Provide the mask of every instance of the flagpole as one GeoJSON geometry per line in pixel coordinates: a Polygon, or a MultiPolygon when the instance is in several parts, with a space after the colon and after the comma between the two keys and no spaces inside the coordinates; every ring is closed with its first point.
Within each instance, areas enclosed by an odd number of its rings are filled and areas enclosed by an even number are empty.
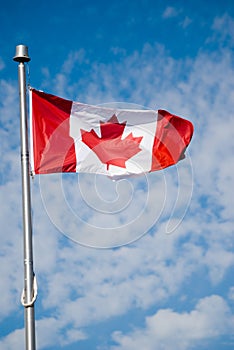
{"type": "Polygon", "coordinates": [[[31,203],[30,178],[29,156],[28,135],[27,109],[26,98],[26,85],[25,62],[31,61],[28,55],[28,47],[23,45],[18,45],[16,48],[16,53],[13,60],[19,63],[18,68],[19,93],[20,105],[20,112],[21,158],[22,186],[22,205],[24,240],[24,289],[22,295],[21,301],[25,309],[25,345],[26,350],[36,350],[35,339],[35,325],[34,304],[36,297],[36,293],[35,278],[33,270],[33,258],[32,235],[31,203]]]}

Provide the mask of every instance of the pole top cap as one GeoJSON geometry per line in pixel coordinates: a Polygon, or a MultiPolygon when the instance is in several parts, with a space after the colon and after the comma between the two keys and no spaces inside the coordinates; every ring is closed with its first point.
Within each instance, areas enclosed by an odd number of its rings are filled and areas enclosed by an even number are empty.
{"type": "Polygon", "coordinates": [[[24,45],[19,45],[17,46],[16,47],[16,52],[14,57],[13,58],[14,61],[21,62],[28,62],[30,61],[30,57],[28,55],[28,47],[24,45]]]}

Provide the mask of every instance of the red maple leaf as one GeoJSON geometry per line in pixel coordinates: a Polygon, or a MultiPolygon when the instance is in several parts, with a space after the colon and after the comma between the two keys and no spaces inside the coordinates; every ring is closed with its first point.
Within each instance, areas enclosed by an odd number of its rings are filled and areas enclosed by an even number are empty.
{"type": "Polygon", "coordinates": [[[121,123],[120,124],[115,114],[106,122],[100,121],[101,138],[99,137],[93,129],[89,132],[81,129],[82,140],[88,147],[94,151],[102,163],[107,164],[107,171],[110,164],[124,168],[126,168],[125,162],[136,154],[142,150],[138,147],[143,137],[133,137],[133,134],[131,133],[124,139],[121,138],[123,134],[126,124],[126,122],[121,123]]]}

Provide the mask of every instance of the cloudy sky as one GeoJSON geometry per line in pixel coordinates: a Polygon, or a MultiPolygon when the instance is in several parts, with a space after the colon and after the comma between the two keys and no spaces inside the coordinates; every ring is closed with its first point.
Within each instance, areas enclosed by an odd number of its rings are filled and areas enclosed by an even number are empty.
{"type": "Polygon", "coordinates": [[[233,230],[234,116],[233,108],[234,94],[234,6],[232,1],[209,0],[205,1],[124,1],[46,1],[10,0],[1,5],[0,20],[0,85],[1,189],[0,234],[1,238],[0,261],[0,349],[5,350],[24,349],[24,311],[20,301],[23,284],[23,258],[18,87],[17,76],[17,65],[12,59],[17,44],[28,45],[31,61],[27,67],[27,80],[31,86],[68,99],[98,105],[120,102],[155,109],[164,109],[193,121],[195,132],[185,159],[176,166],[137,178],[115,182],[103,176],[79,174],[41,176],[33,178],[31,186],[33,212],[34,268],[38,283],[38,297],[35,305],[37,348],[45,350],[136,350],[172,350],[177,349],[228,350],[234,347],[234,325],[233,230]]]}

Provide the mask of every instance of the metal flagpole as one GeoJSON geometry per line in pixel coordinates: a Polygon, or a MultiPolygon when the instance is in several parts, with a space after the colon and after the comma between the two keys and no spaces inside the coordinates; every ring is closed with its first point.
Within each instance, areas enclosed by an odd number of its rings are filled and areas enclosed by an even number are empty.
{"type": "Polygon", "coordinates": [[[33,260],[32,237],[31,201],[30,182],[29,152],[28,139],[27,107],[26,100],[26,90],[25,63],[31,60],[28,54],[28,47],[23,45],[18,45],[16,48],[16,53],[13,59],[14,61],[19,62],[18,69],[19,90],[20,108],[20,113],[21,121],[20,125],[21,131],[21,160],[22,182],[22,199],[24,240],[24,289],[22,295],[21,301],[25,309],[25,340],[26,350],[36,350],[35,339],[35,327],[34,304],[36,297],[36,282],[33,270],[33,260]]]}

